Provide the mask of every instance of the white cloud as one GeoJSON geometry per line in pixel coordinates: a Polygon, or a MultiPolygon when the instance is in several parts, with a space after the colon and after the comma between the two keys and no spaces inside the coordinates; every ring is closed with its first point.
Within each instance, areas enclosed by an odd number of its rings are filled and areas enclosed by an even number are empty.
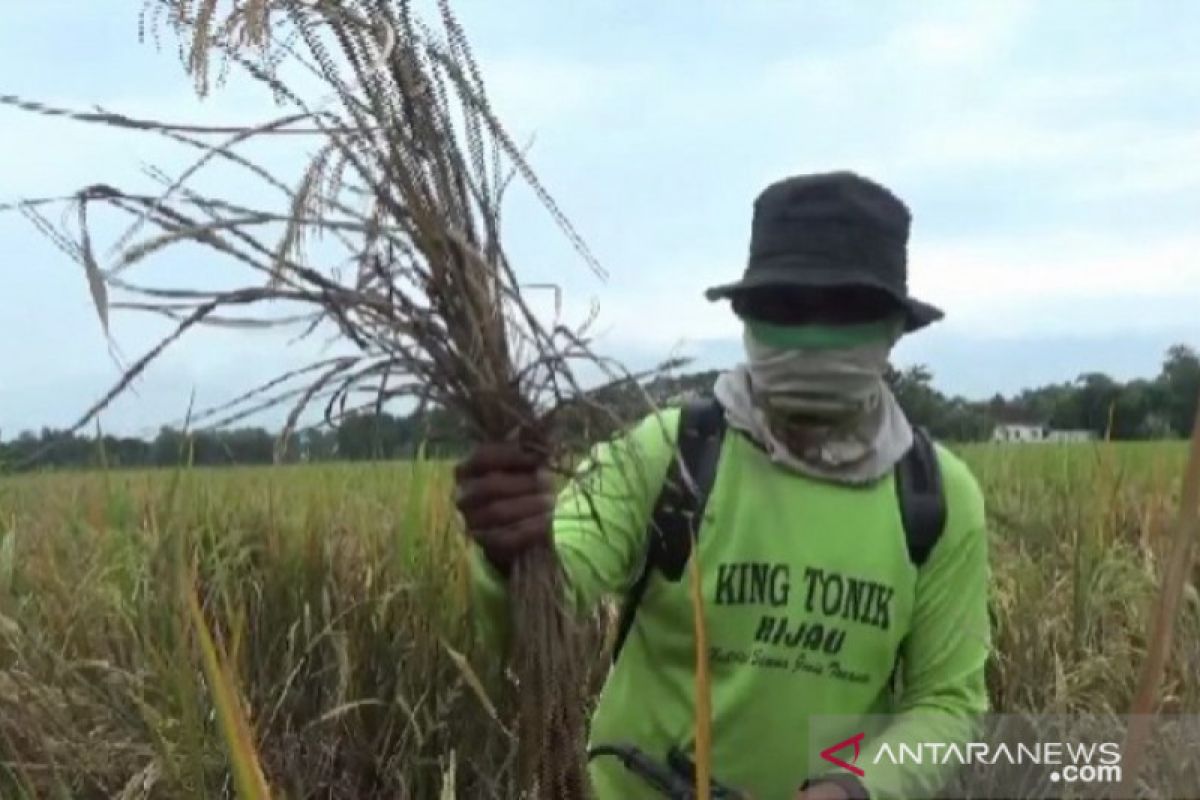
{"type": "MultiPolygon", "coordinates": [[[[1200,235],[1185,235],[1170,240],[1132,241],[1109,235],[1082,231],[1015,240],[914,241],[910,253],[912,293],[943,308],[954,323],[979,335],[1008,336],[1046,335],[1060,332],[1104,334],[1116,329],[1153,330],[1192,324],[1200,298],[1200,235]]],[[[678,344],[689,348],[703,340],[738,337],[741,328],[725,303],[709,303],[701,294],[709,285],[735,277],[728,269],[702,265],[663,265],[621,286],[614,286],[599,294],[600,312],[596,328],[601,346],[666,353],[678,344]]],[[[583,303],[566,313],[568,318],[582,319],[583,303]]]]}
{"type": "Polygon", "coordinates": [[[1200,151],[1200,132],[1193,130],[1173,130],[1167,131],[1145,128],[1138,134],[1131,134],[1104,159],[1113,167],[1079,177],[1069,192],[1070,196],[1081,201],[1100,201],[1129,200],[1174,194],[1200,186],[1200,159],[1195,158],[1200,151]]]}
{"type": "Polygon", "coordinates": [[[851,164],[905,186],[919,186],[933,177],[966,177],[977,171],[1009,170],[1038,180],[1036,170],[1054,170],[1060,196],[1080,202],[1112,201],[1192,188],[1200,182],[1198,117],[1187,120],[1188,97],[1194,94],[1182,80],[1186,65],[1169,61],[1098,69],[1067,54],[1056,62],[1027,65],[1012,58],[1014,44],[1026,45],[1039,34],[1032,2],[928,6],[886,38],[835,54],[791,56],[761,67],[745,94],[728,98],[751,119],[762,113],[753,109],[772,108],[771,125],[794,126],[813,155],[825,163],[851,164]],[[1146,98],[1179,98],[1172,108],[1175,119],[1144,110],[1146,98]]]}
{"type": "Polygon", "coordinates": [[[1061,331],[1109,332],[1121,328],[1149,329],[1191,323],[1200,295],[1200,264],[1194,257],[1200,249],[1200,236],[1184,235],[1168,240],[1138,241],[1105,234],[1078,233],[1054,235],[1021,240],[915,243],[911,254],[913,291],[944,307],[950,315],[981,333],[1017,335],[1061,331]]]}
{"type": "Polygon", "coordinates": [[[901,27],[885,42],[884,49],[889,54],[898,54],[937,69],[960,68],[988,62],[1002,54],[1012,43],[1020,32],[1033,6],[1028,0],[1010,0],[1005,2],[961,4],[932,4],[913,22],[901,27]]]}
{"type": "Polygon", "coordinates": [[[555,129],[570,125],[578,117],[595,112],[621,93],[636,92],[640,82],[646,79],[647,65],[600,63],[532,55],[510,56],[489,60],[483,65],[488,92],[502,120],[523,131],[533,132],[552,122],[555,129]]]}
{"type": "Polygon", "coordinates": [[[764,94],[782,93],[849,101],[869,113],[873,99],[863,93],[896,80],[911,81],[910,89],[921,94],[936,93],[946,86],[974,80],[973,69],[992,66],[1003,55],[1021,33],[1033,6],[1028,0],[984,4],[936,3],[908,6],[916,12],[886,35],[859,47],[815,55],[807,53],[788,57],[766,66],[764,94]]]}

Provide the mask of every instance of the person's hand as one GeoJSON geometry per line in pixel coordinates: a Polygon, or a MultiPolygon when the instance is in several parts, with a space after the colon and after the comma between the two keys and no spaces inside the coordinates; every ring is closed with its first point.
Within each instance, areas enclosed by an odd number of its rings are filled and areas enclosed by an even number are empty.
{"type": "Polygon", "coordinates": [[[479,544],[493,565],[506,575],[517,558],[529,549],[550,542],[555,502],[554,484],[550,473],[545,469],[543,458],[524,449],[517,443],[480,444],[455,470],[456,504],[465,521],[468,534],[479,544]]]}
{"type": "Polygon", "coordinates": [[[801,789],[796,796],[796,800],[849,800],[850,796],[844,787],[835,782],[829,781],[812,783],[807,789],[801,789]]]}

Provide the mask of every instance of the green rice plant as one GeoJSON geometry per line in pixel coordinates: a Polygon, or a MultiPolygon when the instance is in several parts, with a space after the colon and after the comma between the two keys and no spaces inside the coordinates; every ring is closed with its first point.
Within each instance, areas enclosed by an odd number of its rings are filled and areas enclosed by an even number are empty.
{"type": "Polygon", "coordinates": [[[420,462],[364,468],[328,467],[110,475],[107,489],[100,475],[22,477],[5,494],[15,525],[0,544],[12,548],[12,576],[0,598],[0,670],[0,761],[5,795],[96,797],[233,797],[235,772],[220,725],[211,657],[206,677],[195,617],[178,591],[181,564],[196,564],[196,591],[215,642],[224,642],[225,679],[255,721],[257,749],[266,781],[282,796],[429,797],[451,781],[464,796],[515,796],[513,735],[498,721],[509,717],[502,674],[491,659],[478,657],[467,601],[464,542],[452,522],[448,470],[438,463],[420,462]],[[117,496],[120,514],[101,507],[100,528],[87,521],[89,506],[117,496]],[[416,495],[405,483],[414,476],[423,489],[416,495]]]}
{"type": "MultiPolygon", "coordinates": [[[[443,797],[516,798],[520,793],[508,677],[502,664],[478,642],[469,600],[466,545],[450,503],[450,465],[421,460],[394,463],[11,476],[0,482],[0,797],[234,797],[234,772],[189,610],[178,589],[195,564],[196,597],[249,719],[265,780],[279,797],[443,797]]],[[[961,450],[984,484],[991,520],[995,649],[988,673],[993,708],[1006,712],[1126,712],[1147,650],[1156,579],[1168,558],[1167,535],[1178,507],[1180,446],[1099,444],[1047,447],[974,447],[961,450]]],[[[1166,660],[1159,709],[1170,714],[1200,712],[1200,605],[1193,571],[1179,611],[1176,641],[1166,660]]],[[[596,646],[595,677],[606,667],[596,646]]]]}
{"type": "Polygon", "coordinates": [[[182,586],[200,645],[204,673],[210,687],[220,728],[228,753],[238,797],[244,800],[270,800],[271,792],[261,768],[249,723],[237,694],[235,681],[230,673],[228,657],[224,655],[210,633],[193,586],[182,586]]]}

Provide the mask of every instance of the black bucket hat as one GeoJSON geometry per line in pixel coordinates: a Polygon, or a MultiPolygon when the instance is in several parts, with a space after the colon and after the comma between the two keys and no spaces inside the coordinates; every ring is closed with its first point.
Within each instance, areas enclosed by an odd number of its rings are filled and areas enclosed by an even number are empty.
{"type": "Polygon", "coordinates": [[[861,287],[879,289],[894,298],[906,312],[906,332],[913,332],[943,318],[943,311],[909,296],[907,281],[907,248],[912,216],[904,203],[883,186],[848,171],[791,177],[768,186],[755,201],[748,266],[741,281],[708,289],[706,295],[709,300],[731,299],[746,290],[776,287],[861,287]]]}

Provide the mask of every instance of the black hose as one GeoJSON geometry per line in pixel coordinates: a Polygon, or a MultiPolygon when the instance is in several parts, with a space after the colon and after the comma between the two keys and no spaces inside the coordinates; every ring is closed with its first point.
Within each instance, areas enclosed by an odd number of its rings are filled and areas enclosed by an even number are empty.
{"type": "MultiPolygon", "coordinates": [[[[624,744],[595,745],[588,752],[589,761],[602,757],[613,757],[619,760],[625,768],[640,778],[670,800],[696,800],[694,768],[684,754],[676,750],[672,751],[665,766],[634,745],[624,744]]],[[[742,793],[722,785],[714,780],[710,786],[713,800],[742,800],[742,793]]]]}

